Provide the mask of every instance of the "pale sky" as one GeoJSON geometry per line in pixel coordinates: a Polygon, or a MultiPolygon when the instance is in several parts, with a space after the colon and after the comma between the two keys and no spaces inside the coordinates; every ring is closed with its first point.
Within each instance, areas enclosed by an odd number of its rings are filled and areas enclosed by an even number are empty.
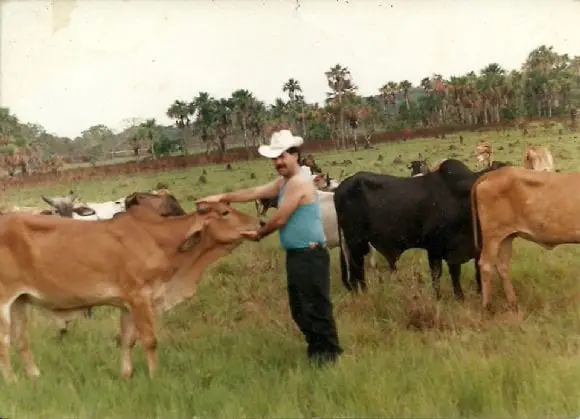
{"type": "Polygon", "coordinates": [[[0,80],[0,105],[11,109],[22,121],[40,123],[51,133],[73,137],[92,125],[102,123],[116,130],[123,129],[128,118],[155,118],[163,124],[172,123],[164,114],[174,99],[190,100],[202,90],[216,96],[228,96],[234,89],[245,88],[270,104],[277,97],[285,97],[281,86],[291,76],[301,83],[307,101],[322,101],[328,89],[324,72],[337,63],[349,67],[362,95],[374,94],[385,82],[409,79],[415,86],[423,78],[436,72],[446,76],[480,69],[490,62],[497,62],[508,70],[519,67],[530,51],[541,44],[553,45],[557,52],[580,56],[580,2],[572,0],[409,0],[390,1],[366,0],[302,0],[297,10],[295,0],[148,0],[76,0],[67,24],[66,5],[53,21],[51,1],[18,0],[2,2],[0,80]]]}

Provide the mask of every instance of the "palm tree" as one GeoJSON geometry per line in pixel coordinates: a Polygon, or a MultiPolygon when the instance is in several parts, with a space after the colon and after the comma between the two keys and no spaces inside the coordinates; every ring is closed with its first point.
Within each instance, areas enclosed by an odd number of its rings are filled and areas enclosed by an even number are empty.
{"type": "Polygon", "coordinates": [[[226,99],[222,98],[213,102],[213,107],[215,111],[214,129],[218,138],[220,155],[222,159],[226,152],[226,142],[227,138],[230,134],[233,123],[233,118],[234,104],[232,99],[226,99]]]}
{"type": "Polygon", "coordinates": [[[252,145],[256,148],[256,139],[259,138],[264,139],[264,127],[267,116],[267,111],[264,102],[258,100],[254,100],[251,107],[248,120],[248,127],[252,134],[252,145]]]}
{"type": "Polygon", "coordinates": [[[155,118],[148,119],[140,124],[139,136],[148,140],[149,147],[148,147],[151,151],[153,158],[157,158],[156,149],[155,144],[158,133],[158,127],[155,118]]]}
{"type": "Polygon", "coordinates": [[[413,87],[411,82],[407,80],[403,80],[398,85],[399,89],[402,93],[406,104],[407,110],[411,110],[410,109],[409,90],[413,87]]]}
{"type": "Polygon", "coordinates": [[[196,109],[194,104],[179,100],[175,100],[172,105],[168,109],[166,115],[171,118],[175,120],[175,124],[182,132],[182,150],[184,153],[187,148],[186,145],[190,130],[189,130],[191,121],[189,117],[194,115],[196,109]]]}
{"type": "Polygon", "coordinates": [[[296,108],[299,104],[300,108],[300,117],[302,124],[302,135],[305,136],[306,134],[306,129],[305,122],[303,117],[304,111],[304,96],[300,94],[302,93],[302,89],[298,81],[292,78],[290,78],[284,83],[283,88],[283,92],[287,92],[289,97],[289,103],[292,107],[293,113],[293,117],[296,121],[298,112],[296,108]]]}
{"type": "Polygon", "coordinates": [[[233,92],[231,97],[231,101],[235,115],[240,123],[243,131],[244,141],[244,145],[249,157],[249,148],[247,132],[248,132],[248,119],[252,110],[255,99],[251,93],[247,90],[243,89],[240,89],[233,92]]]}
{"type": "Polygon", "coordinates": [[[331,92],[327,93],[328,98],[337,109],[339,118],[339,127],[342,137],[342,147],[346,148],[346,136],[344,124],[343,99],[344,96],[349,93],[355,93],[358,87],[353,83],[351,74],[349,69],[339,64],[337,64],[329,69],[325,74],[331,92]]]}
{"type": "Polygon", "coordinates": [[[484,113],[484,124],[488,124],[488,109],[491,109],[490,115],[491,122],[500,123],[500,107],[504,101],[505,71],[498,63],[492,63],[480,70],[481,77],[479,78],[480,84],[480,93],[483,99],[484,113]]]}
{"type": "Polygon", "coordinates": [[[195,124],[201,132],[201,141],[206,144],[206,153],[209,153],[211,145],[215,143],[215,136],[212,131],[212,126],[214,125],[215,113],[215,99],[206,92],[199,92],[199,94],[193,99],[192,104],[197,110],[195,121],[195,124]]]}
{"type": "Polygon", "coordinates": [[[292,103],[296,98],[296,94],[299,92],[303,92],[298,81],[292,78],[290,78],[284,83],[283,88],[283,92],[287,92],[289,97],[289,99],[292,103]]]}

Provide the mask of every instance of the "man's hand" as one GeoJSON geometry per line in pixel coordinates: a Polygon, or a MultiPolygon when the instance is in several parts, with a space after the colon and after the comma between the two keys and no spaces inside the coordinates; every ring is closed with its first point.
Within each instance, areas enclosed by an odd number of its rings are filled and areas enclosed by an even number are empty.
{"type": "Polygon", "coordinates": [[[212,195],[201,198],[196,201],[196,204],[203,203],[218,203],[223,200],[224,196],[224,194],[215,194],[217,195],[212,195]]]}
{"type": "Polygon", "coordinates": [[[261,238],[258,232],[259,231],[242,231],[241,234],[244,237],[250,240],[257,241],[259,241],[261,238]]]}

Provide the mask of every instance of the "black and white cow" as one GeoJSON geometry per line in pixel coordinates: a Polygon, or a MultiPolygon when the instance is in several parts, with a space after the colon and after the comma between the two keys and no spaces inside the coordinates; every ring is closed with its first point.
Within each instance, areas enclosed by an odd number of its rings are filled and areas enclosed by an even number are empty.
{"type": "Polygon", "coordinates": [[[408,169],[411,169],[411,176],[415,176],[419,175],[421,176],[427,173],[429,173],[429,168],[425,158],[422,160],[414,160],[410,162],[407,166],[408,169]]]}
{"type": "MultiPolygon", "coordinates": [[[[366,290],[363,259],[369,250],[369,243],[386,258],[391,271],[396,270],[396,263],[402,253],[410,248],[421,248],[427,250],[429,264],[436,296],[440,297],[439,281],[442,271],[442,259],[447,262],[456,298],[464,299],[460,283],[461,265],[476,257],[473,238],[470,209],[470,188],[478,177],[491,169],[473,173],[462,161],[449,159],[442,162],[436,170],[416,177],[403,177],[367,172],[359,172],[345,179],[335,191],[334,199],[340,234],[342,282],[349,291],[366,290]]],[[[478,267],[476,262],[476,280],[480,291],[481,285],[478,267]]]]}

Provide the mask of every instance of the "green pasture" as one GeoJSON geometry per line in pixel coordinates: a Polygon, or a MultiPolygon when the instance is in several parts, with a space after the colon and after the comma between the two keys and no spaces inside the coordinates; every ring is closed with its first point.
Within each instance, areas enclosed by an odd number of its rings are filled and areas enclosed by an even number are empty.
{"type": "MultiPolygon", "coordinates": [[[[277,233],[259,243],[247,242],[208,269],[196,295],[158,321],[160,372],[154,380],[149,380],[143,352],[137,347],[134,378],[125,382],[120,377],[120,356],[114,340],[119,328],[118,312],[108,308],[95,308],[93,320],[76,319],[63,341],[57,341],[58,330],[53,320],[34,310],[30,327],[31,345],[42,375],[36,382],[26,378],[13,347],[12,360],[20,380],[10,386],[0,382],[0,418],[74,418],[311,417],[577,417],[580,413],[580,321],[577,308],[580,296],[578,246],[561,246],[549,252],[532,243],[516,240],[511,274],[523,314],[518,318],[504,311],[504,292],[497,278],[493,284],[493,301],[496,311],[492,318],[482,318],[471,262],[463,266],[462,283],[467,298],[463,304],[454,300],[446,268],[442,280],[443,299],[439,302],[433,300],[425,251],[415,249],[402,255],[398,273],[391,275],[380,257],[378,273],[368,268],[369,293],[361,296],[350,296],[341,284],[337,249],[332,250],[332,292],[339,333],[345,353],[336,366],[316,370],[308,365],[301,335],[292,322],[287,303],[283,254],[277,233]]],[[[580,169],[580,143],[575,133],[559,132],[557,126],[549,130],[537,126],[524,138],[519,131],[464,133],[464,144],[460,146],[459,135],[383,144],[372,150],[314,154],[320,166],[336,178],[343,169],[345,176],[362,169],[408,176],[407,163],[421,153],[433,164],[446,157],[459,158],[475,169],[474,147],[479,138],[492,140],[496,159],[521,164],[526,142],[549,146],[557,169],[568,171],[580,169]]],[[[114,179],[5,191],[3,204],[42,205],[40,194],[59,195],[74,189],[84,201],[102,201],[153,188],[164,181],[187,210],[193,209],[195,199],[208,194],[252,186],[275,177],[271,164],[267,159],[234,164],[231,172],[221,165],[192,168],[184,171],[120,177],[114,179]],[[206,183],[199,182],[204,168],[206,183]]],[[[254,204],[238,204],[240,208],[254,215],[254,204]]],[[[91,252],[90,241],[80,251],[91,252]]]]}

